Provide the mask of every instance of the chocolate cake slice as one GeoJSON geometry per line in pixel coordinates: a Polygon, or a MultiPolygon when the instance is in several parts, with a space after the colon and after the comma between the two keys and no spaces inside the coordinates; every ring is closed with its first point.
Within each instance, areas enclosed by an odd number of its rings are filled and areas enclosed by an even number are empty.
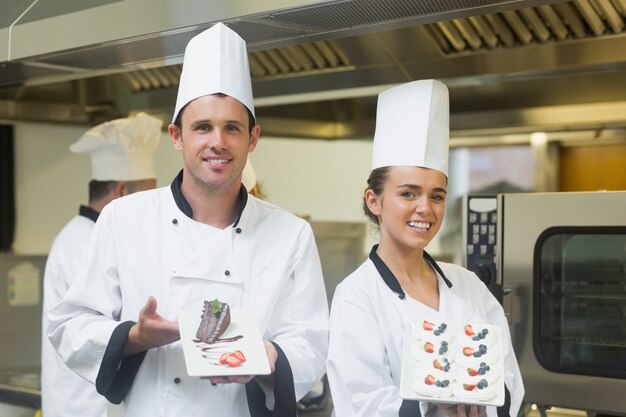
{"type": "Polygon", "coordinates": [[[231,318],[229,304],[220,302],[216,299],[212,302],[205,300],[204,303],[201,322],[197,331],[196,336],[200,341],[211,344],[215,342],[220,335],[222,335],[230,323],[231,318]]]}

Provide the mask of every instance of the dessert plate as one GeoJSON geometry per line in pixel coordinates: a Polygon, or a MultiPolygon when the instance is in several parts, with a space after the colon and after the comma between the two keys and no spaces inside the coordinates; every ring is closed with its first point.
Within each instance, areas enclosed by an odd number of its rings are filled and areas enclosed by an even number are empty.
{"type": "Polygon", "coordinates": [[[431,341],[436,350],[440,343],[432,342],[439,339],[432,334],[432,330],[424,331],[422,322],[410,322],[406,324],[403,346],[400,391],[400,397],[405,399],[425,401],[433,403],[464,404],[472,404],[486,406],[503,406],[505,399],[504,386],[503,355],[501,329],[497,326],[478,323],[459,323],[447,322],[448,330],[452,334],[447,336],[448,351],[443,354],[449,360],[450,366],[446,373],[432,368],[432,361],[437,358],[442,363],[440,352],[433,352],[432,360],[426,359],[424,354],[416,354],[415,350],[423,348],[427,343],[431,341]],[[492,334],[488,337],[496,337],[495,342],[490,338],[489,354],[498,356],[491,360],[475,358],[476,366],[470,362],[469,366],[475,369],[480,368],[480,363],[485,361],[490,363],[488,374],[478,375],[470,377],[466,372],[468,365],[463,356],[463,361],[456,360],[466,347],[476,348],[479,344],[486,343],[482,339],[475,341],[465,335],[464,330],[467,324],[478,331],[487,327],[492,334]],[[493,394],[485,399],[479,399],[486,392],[481,390],[470,394],[464,389],[463,384],[475,384],[482,379],[489,379],[487,388],[493,394]],[[433,375],[435,380],[443,380],[448,379],[445,389],[436,389],[434,383],[427,386],[424,375],[433,375]],[[437,396],[440,392],[444,396],[437,396]]]}
{"type": "Polygon", "coordinates": [[[201,310],[183,310],[178,313],[178,320],[182,346],[188,375],[193,376],[225,376],[248,375],[270,375],[270,368],[263,340],[253,316],[247,309],[231,309],[231,321],[225,332],[221,335],[217,341],[211,344],[204,343],[196,339],[196,332],[201,320],[201,310]],[[245,357],[245,361],[234,367],[220,363],[220,357],[223,353],[241,351],[245,357]]]}

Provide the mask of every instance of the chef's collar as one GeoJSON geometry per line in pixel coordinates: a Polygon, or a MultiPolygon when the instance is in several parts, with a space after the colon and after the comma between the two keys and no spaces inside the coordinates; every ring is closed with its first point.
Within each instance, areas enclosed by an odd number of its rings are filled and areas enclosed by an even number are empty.
{"type": "Polygon", "coordinates": [[[96,222],[98,218],[100,213],[94,210],[90,207],[83,205],[81,205],[79,209],[79,215],[87,218],[93,221],[94,222],[96,222]]]}
{"type": "MultiPolygon", "coordinates": [[[[388,288],[398,294],[399,299],[405,299],[406,296],[397,279],[392,272],[378,255],[376,251],[379,245],[377,244],[372,247],[369,256],[370,260],[372,261],[388,288]]],[[[448,287],[451,288],[452,284],[445,276],[443,272],[434,259],[424,250],[424,258],[437,272],[442,278],[448,287]]]]}
{"type": "MultiPolygon", "coordinates": [[[[182,193],[183,170],[182,169],[172,182],[170,187],[177,206],[184,214],[190,218],[193,218],[193,211],[189,203],[182,193]]],[[[240,207],[237,218],[232,227],[236,227],[240,220],[248,199],[248,194],[242,183],[239,193],[240,207]]]]}

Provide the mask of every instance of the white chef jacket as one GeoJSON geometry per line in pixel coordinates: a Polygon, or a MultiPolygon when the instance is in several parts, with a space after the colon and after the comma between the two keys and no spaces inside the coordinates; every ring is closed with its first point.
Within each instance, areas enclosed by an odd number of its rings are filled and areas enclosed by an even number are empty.
{"type": "Polygon", "coordinates": [[[41,361],[41,380],[42,412],[45,417],[105,417],[107,412],[107,400],[97,392],[94,386],[69,369],[58,355],[47,336],[49,323],[46,317],[46,312],[60,301],[69,288],[86,253],[89,241],[98,213],[86,206],[81,206],[78,215],[71,219],[58,234],[54,241],[48,256],[45,269],[44,280],[41,361]]]}
{"type": "Polygon", "coordinates": [[[504,373],[505,385],[510,394],[510,409],[507,413],[505,408],[487,407],[487,417],[504,416],[516,417],[524,395],[524,390],[520,372],[511,343],[507,321],[501,306],[475,274],[457,265],[434,261],[428,254],[423,255],[437,272],[439,291],[439,311],[434,310],[404,294],[397,280],[378,255],[374,246],[368,259],[355,271],[337,286],[333,297],[330,320],[330,335],[327,371],[336,417],[379,417],[413,415],[426,415],[428,403],[419,402],[419,411],[416,402],[403,400],[399,395],[404,331],[405,323],[418,321],[425,317],[442,320],[483,322],[501,327],[504,355],[504,373]]]}
{"type": "MultiPolygon", "coordinates": [[[[310,390],[322,372],[327,351],[328,309],[320,263],[311,228],[307,222],[279,208],[248,195],[243,186],[240,193],[242,201],[241,213],[235,224],[222,230],[194,221],[190,207],[180,190],[182,171],[170,187],[137,193],[115,200],[104,209],[94,230],[88,253],[86,268],[64,299],[48,314],[52,325],[48,334],[64,361],[83,377],[93,382],[113,403],[122,399],[126,416],[250,416],[246,400],[246,387],[240,384],[212,384],[207,380],[187,376],[180,341],[133,356],[119,362],[129,329],[150,294],[157,298],[157,313],[170,320],[176,320],[178,310],[203,307],[203,300],[218,298],[234,308],[244,307],[252,311],[264,337],[279,346],[291,368],[294,389],[293,404],[310,390]]],[[[281,395],[276,387],[274,395],[281,395]]]]}

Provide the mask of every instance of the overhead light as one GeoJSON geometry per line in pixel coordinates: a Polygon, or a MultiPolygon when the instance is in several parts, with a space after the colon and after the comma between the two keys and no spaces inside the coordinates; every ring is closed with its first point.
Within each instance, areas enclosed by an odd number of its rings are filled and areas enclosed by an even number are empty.
{"type": "Polygon", "coordinates": [[[484,16],[495,32],[498,36],[500,40],[505,46],[510,47],[515,46],[515,39],[513,33],[509,29],[506,24],[501,17],[497,14],[489,14],[484,16]]]}
{"type": "Polygon", "coordinates": [[[561,17],[563,21],[569,28],[576,38],[582,38],[586,36],[586,32],[583,23],[579,17],[577,13],[575,13],[569,3],[560,3],[553,6],[561,17]]]}
{"type": "Polygon", "coordinates": [[[498,39],[491,27],[489,25],[482,16],[472,16],[468,18],[468,19],[488,47],[493,48],[498,45],[498,39]]]}
{"type": "Polygon", "coordinates": [[[270,49],[266,51],[265,51],[274,64],[279,68],[280,73],[284,74],[289,72],[290,68],[289,64],[286,61],[277,51],[276,49],[270,49]]]}
{"type": "Polygon", "coordinates": [[[306,43],[301,45],[304,50],[315,64],[315,65],[319,70],[325,67],[325,61],[323,57],[314,45],[310,43],[306,43]]]}
{"type": "Polygon", "coordinates": [[[467,20],[463,19],[453,19],[452,21],[463,37],[467,42],[472,49],[476,50],[481,48],[482,44],[481,38],[478,35],[475,30],[472,26],[467,20]]]}
{"type": "Polygon", "coordinates": [[[564,24],[555,11],[550,5],[542,5],[538,7],[539,12],[547,23],[551,30],[558,40],[562,40],[566,39],[568,35],[568,31],[564,24]]]}
{"type": "Polygon", "coordinates": [[[626,16],[626,0],[612,0],[612,2],[618,10],[619,12],[622,16],[626,16]]]}
{"type": "Polygon", "coordinates": [[[605,32],[606,28],[600,17],[598,15],[592,5],[586,0],[576,0],[575,4],[591,29],[595,35],[601,35],[605,32]]]}
{"type": "Polygon", "coordinates": [[[526,26],[518,15],[516,11],[506,11],[502,13],[509,24],[518,37],[522,44],[527,45],[531,43],[533,39],[532,33],[528,30],[526,26]]]}
{"type": "Polygon", "coordinates": [[[253,52],[252,54],[249,54],[249,62],[251,73],[253,78],[264,77],[267,73],[267,72],[260,61],[253,52]]]}
{"type": "Polygon", "coordinates": [[[532,30],[534,34],[541,42],[545,42],[549,40],[551,36],[549,31],[541,19],[534,10],[533,8],[527,8],[519,10],[524,19],[532,30]]]}
{"type": "Polygon", "coordinates": [[[462,38],[460,34],[454,25],[447,21],[441,21],[436,23],[436,25],[453,47],[457,51],[461,51],[465,50],[466,44],[462,38]]]}
{"type": "Polygon", "coordinates": [[[624,28],[624,22],[619,14],[615,9],[613,5],[610,1],[595,1],[594,3],[596,7],[600,10],[614,33],[621,33],[624,28]]]}
{"type": "Polygon", "coordinates": [[[541,146],[545,145],[548,141],[548,136],[546,132],[532,132],[530,136],[530,143],[533,147],[537,146],[541,146]]]}
{"type": "Polygon", "coordinates": [[[310,58],[304,52],[301,48],[300,45],[290,46],[286,47],[286,49],[293,57],[300,66],[302,68],[307,71],[313,70],[314,65],[310,58]]]}
{"type": "Polygon", "coordinates": [[[445,53],[449,53],[451,50],[451,45],[446,38],[438,28],[435,24],[429,24],[423,26],[423,27],[435,41],[441,50],[445,53]]]}
{"type": "Polygon", "coordinates": [[[272,62],[270,58],[267,56],[265,51],[258,51],[260,52],[255,52],[254,54],[261,64],[264,69],[271,75],[275,75],[278,73],[278,69],[276,65],[272,62]]]}
{"type": "Polygon", "coordinates": [[[292,70],[292,71],[297,72],[301,70],[302,68],[297,61],[288,48],[279,48],[278,51],[290,66],[292,70]]]}

